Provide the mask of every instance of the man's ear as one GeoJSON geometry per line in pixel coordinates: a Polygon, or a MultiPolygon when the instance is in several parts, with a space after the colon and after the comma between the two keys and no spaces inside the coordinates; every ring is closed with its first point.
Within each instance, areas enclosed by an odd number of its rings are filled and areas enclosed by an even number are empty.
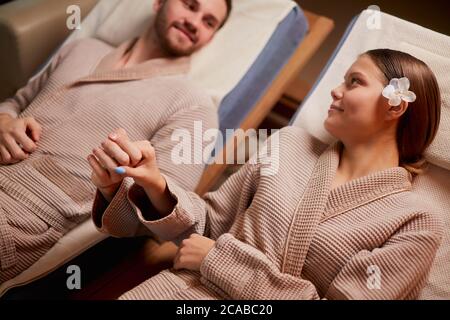
{"type": "Polygon", "coordinates": [[[155,13],[159,11],[163,5],[166,0],[155,0],[153,4],[153,9],[155,13]]]}
{"type": "Polygon", "coordinates": [[[402,101],[400,105],[398,106],[387,106],[389,107],[386,114],[387,120],[396,120],[400,118],[407,110],[409,105],[408,102],[402,101]]]}

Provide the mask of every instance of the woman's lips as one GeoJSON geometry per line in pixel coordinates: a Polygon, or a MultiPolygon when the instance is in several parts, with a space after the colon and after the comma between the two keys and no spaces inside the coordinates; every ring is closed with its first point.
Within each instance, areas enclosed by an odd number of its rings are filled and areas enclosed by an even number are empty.
{"type": "Polygon", "coordinates": [[[329,111],[333,110],[337,111],[342,112],[345,110],[341,108],[333,105],[331,105],[329,109],[329,111]]]}

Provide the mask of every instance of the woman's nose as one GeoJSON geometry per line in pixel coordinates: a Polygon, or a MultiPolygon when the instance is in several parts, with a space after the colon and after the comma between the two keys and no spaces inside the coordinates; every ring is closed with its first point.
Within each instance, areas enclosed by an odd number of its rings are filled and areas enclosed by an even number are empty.
{"type": "Polygon", "coordinates": [[[340,91],[340,86],[336,88],[331,91],[331,95],[333,99],[333,100],[337,100],[342,99],[343,95],[341,89],[340,91]]]}

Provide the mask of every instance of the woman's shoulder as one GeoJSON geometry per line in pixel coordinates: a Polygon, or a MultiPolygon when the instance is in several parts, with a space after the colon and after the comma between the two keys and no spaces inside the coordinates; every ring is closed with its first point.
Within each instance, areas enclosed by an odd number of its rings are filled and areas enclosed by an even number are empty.
{"type": "Polygon", "coordinates": [[[302,128],[293,126],[288,126],[281,129],[277,132],[279,142],[281,147],[280,149],[290,153],[299,153],[303,155],[309,152],[313,153],[314,155],[319,156],[329,145],[323,142],[302,128]]]}
{"type": "MultiPolygon", "coordinates": [[[[443,213],[441,209],[430,200],[423,197],[418,197],[417,194],[411,191],[406,191],[393,196],[398,198],[396,202],[402,204],[395,206],[402,214],[405,220],[405,223],[411,225],[416,225],[423,229],[432,230],[439,234],[442,233],[444,224],[442,219],[443,213]]],[[[394,201],[390,202],[394,204],[394,201]]]]}

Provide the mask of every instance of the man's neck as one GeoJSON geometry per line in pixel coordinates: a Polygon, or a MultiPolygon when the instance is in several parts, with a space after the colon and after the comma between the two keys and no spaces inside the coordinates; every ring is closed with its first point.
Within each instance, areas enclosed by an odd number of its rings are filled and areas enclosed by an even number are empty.
{"type": "Polygon", "coordinates": [[[141,35],[131,49],[122,58],[122,67],[130,67],[135,65],[140,64],[152,59],[165,58],[169,57],[162,49],[158,38],[153,28],[149,28],[146,32],[141,35]]]}

